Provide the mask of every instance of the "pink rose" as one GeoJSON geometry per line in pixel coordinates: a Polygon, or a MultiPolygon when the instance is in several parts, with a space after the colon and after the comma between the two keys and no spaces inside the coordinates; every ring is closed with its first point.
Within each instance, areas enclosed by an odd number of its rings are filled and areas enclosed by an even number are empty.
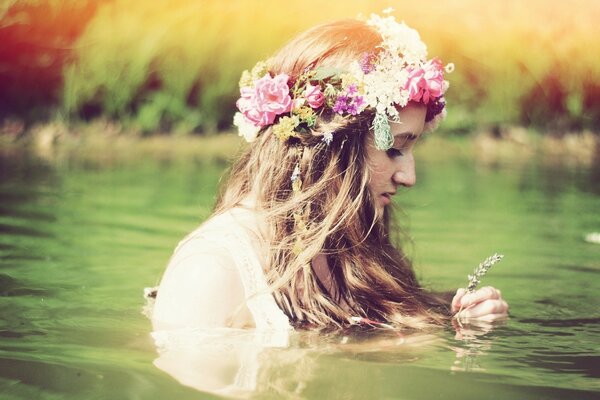
{"type": "Polygon", "coordinates": [[[292,100],[289,94],[288,79],[288,74],[279,74],[273,78],[268,74],[255,82],[253,87],[244,87],[240,89],[241,96],[236,103],[238,108],[249,121],[258,127],[262,127],[272,124],[276,116],[290,111],[292,106],[292,100]]]}
{"type": "Polygon", "coordinates": [[[403,89],[408,90],[409,97],[409,101],[422,102],[423,104],[427,104],[431,101],[442,96],[444,92],[444,86],[443,65],[438,58],[434,58],[426,63],[422,68],[409,69],[409,77],[403,89]]]}
{"type": "Polygon", "coordinates": [[[311,108],[316,109],[323,105],[325,98],[318,85],[314,86],[308,83],[304,92],[304,96],[308,104],[311,108]]]}
{"type": "Polygon", "coordinates": [[[255,92],[254,88],[245,87],[240,89],[241,96],[236,103],[236,105],[240,111],[246,118],[252,124],[257,127],[261,127],[267,125],[269,121],[270,116],[259,111],[255,103],[255,92]]]}

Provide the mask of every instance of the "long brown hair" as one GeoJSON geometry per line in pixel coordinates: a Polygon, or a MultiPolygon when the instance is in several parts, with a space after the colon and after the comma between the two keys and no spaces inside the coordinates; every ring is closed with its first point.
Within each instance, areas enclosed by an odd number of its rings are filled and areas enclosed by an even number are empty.
{"type": "MultiPolygon", "coordinates": [[[[256,210],[264,215],[268,233],[265,272],[279,306],[295,325],[345,325],[353,315],[404,326],[415,327],[444,322],[447,309],[437,297],[420,288],[408,258],[390,241],[390,210],[386,208],[380,216],[368,189],[370,175],[366,160],[366,147],[373,139],[369,129],[374,115],[364,112],[351,120],[342,120],[334,115],[321,115],[311,132],[304,133],[283,143],[272,134],[270,127],[265,128],[231,169],[216,206],[215,214],[239,206],[244,199],[253,198],[256,210]],[[328,288],[315,271],[314,260],[318,257],[325,258],[334,289],[328,288]],[[302,185],[301,192],[293,192],[290,178],[297,162],[300,166],[302,185]],[[333,141],[329,144],[322,140],[324,132],[335,132],[333,141]]],[[[364,23],[356,20],[343,20],[315,27],[301,34],[280,50],[269,62],[270,73],[275,74],[286,72],[292,81],[308,68],[331,67],[345,69],[366,52],[376,51],[383,38],[376,31],[364,23]]]]}

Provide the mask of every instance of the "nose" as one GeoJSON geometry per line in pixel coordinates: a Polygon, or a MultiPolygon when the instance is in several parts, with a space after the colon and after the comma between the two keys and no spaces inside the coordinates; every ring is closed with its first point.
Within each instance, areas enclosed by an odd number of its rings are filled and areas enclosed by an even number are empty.
{"type": "Polygon", "coordinates": [[[392,177],[393,182],[397,185],[401,185],[407,187],[411,187],[415,185],[416,181],[415,161],[412,153],[408,153],[410,154],[406,154],[397,161],[396,168],[392,177]]]}

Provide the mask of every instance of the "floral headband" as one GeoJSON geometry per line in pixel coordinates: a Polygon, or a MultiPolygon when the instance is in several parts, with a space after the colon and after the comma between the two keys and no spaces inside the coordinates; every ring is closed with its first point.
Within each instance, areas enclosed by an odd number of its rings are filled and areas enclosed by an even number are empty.
{"type": "MultiPolygon", "coordinates": [[[[263,128],[272,126],[272,133],[282,141],[286,141],[302,132],[306,132],[315,126],[318,117],[326,113],[334,113],[346,118],[356,116],[367,110],[374,112],[373,127],[376,147],[381,150],[388,150],[393,144],[389,121],[399,122],[398,107],[404,107],[410,102],[418,102],[427,106],[426,122],[435,124],[445,116],[445,105],[444,94],[449,86],[444,77],[444,70],[451,73],[454,64],[443,65],[437,57],[427,61],[427,49],[417,31],[402,23],[398,23],[393,16],[382,17],[372,14],[367,24],[376,28],[383,40],[377,52],[363,54],[360,60],[353,62],[347,71],[326,67],[309,68],[293,81],[285,72],[272,77],[266,62],[260,62],[250,71],[244,71],[240,80],[240,97],[236,103],[239,110],[234,117],[234,124],[240,133],[248,142],[252,142],[263,128]]],[[[322,139],[328,144],[333,140],[333,132],[325,132],[322,139]]]]}

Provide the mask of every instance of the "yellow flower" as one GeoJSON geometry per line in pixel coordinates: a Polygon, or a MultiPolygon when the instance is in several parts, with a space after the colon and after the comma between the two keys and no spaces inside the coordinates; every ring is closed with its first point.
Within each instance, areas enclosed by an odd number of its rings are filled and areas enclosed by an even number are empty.
{"type": "Polygon", "coordinates": [[[248,70],[244,70],[240,78],[239,82],[239,86],[240,88],[245,87],[251,87],[253,84],[253,80],[251,74],[248,70]]]}
{"type": "Polygon", "coordinates": [[[295,223],[297,230],[304,233],[308,231],[308,229],[303,217],[300,213],[296,212],[293,215],[295,223]]]}
{"type": "Polygon", "coordinates": [[[254,82],[262,77],[268,73],[268,65],[266,61],[259,61],[252,69],[251,71],[245,70],[242,74],[239,81],[239,88],[246,87],[250,87],[254,86],[254,82]]]}
{"type": "Polygon", "coordinates": [[[297,136],[294,130],[300,122],[297,116],[291,117],[282,117],[277,124],[273,126],[273,133],[279,140],[283,142],[287,141],[291,137],[297,136]]]}
{"type": "Polygon", "coordinates": [[[293,192],[297,192],[301,191],[302,187],[302,180],[299,178],[292,182],[292,188],[293,192]]]}
{"type": "Polygon", "coordinates": [[[268,63],[265,61],[259,61],[252,69],[251,73],[253,80],[257,80],[261,78],[266,74],[268,73],[268,63]]]}
{"type": "Polygon", "coordinates": [[[296,256],[298,256],[303,250],[303,244],[302,239],[298,238],[297,238],[292,249],[292,253],[296,256]]]}
{"type": "Polygon", "coordinates": [[[351,85],[355,85],[359,92],[363,92],[364,86],[364,85],[363,81],[359,79],[354,75],[349,73],[346,73],[341,75],[342,82],[342,86],[344,89],[350,86],[351,85]]]}
{"type": "Polygon", "coordinates": [[[316,115],[314,111],[311,107],[304,106],[294,110],[294,114],[295,114],[299,117],[300,121],[307,123],[308,126],[314,126],[314,125],[316,121],[316,115]]]}

